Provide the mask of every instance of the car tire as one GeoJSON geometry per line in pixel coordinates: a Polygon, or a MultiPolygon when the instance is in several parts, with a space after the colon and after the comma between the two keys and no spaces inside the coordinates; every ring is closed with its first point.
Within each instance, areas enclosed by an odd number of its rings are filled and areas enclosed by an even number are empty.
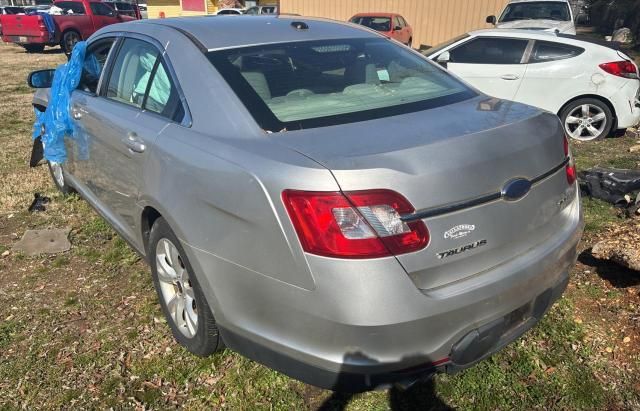
{"type": "Polygon", "coordinates": [[[23,47],[27,53],[40,53],[44,51],[45,45],[41,44],[24,44],[23,47]]]}
{"type": "Polygon", "coordinates": [[[224,347],[214,317],[181,244],[177,237],[173,232],[164,218],[160,217],[153,224],[150,235],[148,252],[153,281],[162,309],[176,341],[192,353],[199,356],[208,356],[224,347]]]}
{"type": "Polygon", "coordinates": [[[560,111],[560,118],[567,135],[575,140],[584,141],[593,141],[602,139],[608,136],[614,123],[614,116],[608,105],[601,100],[593,98],[582,98],[569,103],[560,111]]]}
{"type": "Polygon", "coordinates": [[[412,45],[412,38],[409,38],[408,43],[407,41],[406,46],[410,47],[411,49],[412,45]]]}
{"type": "Polygon", "coordinates": [[[71,55],[73,48],[77,42],[81,41],[81,37],[79,33],[73,30],[70,30],[63,33],[61,40],[61,46],[64,52],[67,56],[71,55]]]}
{"type": "Polygon", "coordinates": [[[52,179],[55,185],[60,192],[64,195],[68,195],[73,193],[76,191],[69,184],[66,179],[64,169],[62,164],[54,163],[47,161],[47,165],[52,179]]]}

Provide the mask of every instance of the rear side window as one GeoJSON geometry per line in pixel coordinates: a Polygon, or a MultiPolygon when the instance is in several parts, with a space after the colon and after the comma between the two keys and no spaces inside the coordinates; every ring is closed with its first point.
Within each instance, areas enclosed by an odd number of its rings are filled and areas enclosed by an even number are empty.
{"type": "Polygon", "coordinates": [[[134,11],[134,8],[132,4],[119,2],[120,3],[115,3],[118,10],[129,11],[134,11]]]}
{"type": "Polygon", "coordinates": [[[176,88],[168,73],[168,69],[157,48],[150,44],[141,40],[126,38],[114,63],[111,75],[108,82],[106,97],[135,107],[151,111],[178,122],[182,120],[184,113],[181,100],[176,88]]]}
{"type": "Polygon", "coordinates": [[[565,59],[575,57],[586,51],[582,48],[569,45],[543,41],[536,41],[533,51],[530,58],[529,63],[539,63],[565,59]]]}
{"type": "Polygon", "coordinates": [[[89,46],[89,48],[85,56],[81,77],[78,87],[78,89],[94,94],[97,94],[97,88],[100,77],[110,51],[114,43],[114,39],[107,39],[109,40],[100,41],[89,46]]]}
{"type": "Polygon", "coordinates": [[[115,16],[115,10],[110,7],[102,3],[92,2],[94,3],[90,3],[90,7],[94,15],[103,16],[115,16]]]}
{"type": "Polygon", "coordinates": [[[506,38],[476,38],[455,48],[450,50],[451,62],[455,63],[478,64],[520,64],[529,41],[527,40],[514,39],[506,38]]]}
{"type": "Polygon", "coordinates": [[[82,15],[86,14],[84,6],[81,2],[65,1],[55,3],[55,5],[63,10],[62,14],[73,15],[82,15]]]}

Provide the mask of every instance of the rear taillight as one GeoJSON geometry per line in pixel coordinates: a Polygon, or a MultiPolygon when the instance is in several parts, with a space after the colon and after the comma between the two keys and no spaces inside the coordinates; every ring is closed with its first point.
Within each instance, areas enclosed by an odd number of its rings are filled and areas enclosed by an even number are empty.
{"type": "Polygon", "coordinates": [[[574,161],[570,151],[569,143],[568,139],[565,135],[563,141],[564,146],[564,150],[565,158],[570,159],[565,168],[567,181],[569,185],[573,185],[577,178],[577,173],[574,161]]]}
{"type": "Polygon", "coordinates": [[[636,66],[633,62],[626,60],[621,61],[600,64],[599,67],[606,72],[613,75],[626,78],[634,79],[638,79],[638,70],[636,66]]]}
{"type": "Polygon", "coordinates": [[[318,255],[341,258],[376,258],[406,253],[422,249],[428,244],[429,238],[428,230],[422,221],[404,222],[400,218],[402,214],[414,212],[414,208],[402,195],[389,190],[372,190],[348,192],[316,192],[285,190],[282,195],[283,200],[303,248],[307,252],[318,255]]]}

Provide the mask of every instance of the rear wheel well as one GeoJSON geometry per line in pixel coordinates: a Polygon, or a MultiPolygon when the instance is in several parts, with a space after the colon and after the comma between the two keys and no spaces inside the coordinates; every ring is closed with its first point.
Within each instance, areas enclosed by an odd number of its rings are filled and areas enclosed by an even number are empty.
{"type": "Polygon", "coordinates": [[[590,98],[598,100],[606,104],[611,111],[613,115],[613,120],[612,131],[617,129],[617,115],[615,109],[613,105],[607,98],[597,95],[586,94],[584,95],[577,96],[566,102],[560,109],[557,114],[559,118],[560,117],[564,109],[571,103],[577,100],[585,98],[590,98]]]}
{"type": "Polygon", "coordinates": [[[149,244],[149,240],[151,229],[156,220],[162,216],[156,209],[150,206],[146,206],[143,210],[141,218],[141,222],[142,236],[144,248],[146,254],[148,257],[149,252],[148,248],[149,244]]]}

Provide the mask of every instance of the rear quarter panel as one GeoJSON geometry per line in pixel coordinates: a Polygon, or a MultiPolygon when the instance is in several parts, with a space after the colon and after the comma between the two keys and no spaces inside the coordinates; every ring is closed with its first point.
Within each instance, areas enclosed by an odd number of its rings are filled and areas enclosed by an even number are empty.
{"type": "MultiPolygon", "coordinates": [[[[59,34],[69,30],[74,30],[78,32],[83,40],[86,40],[95,31],[91,16],[87,14],[83,15],[57,15],[53,16],[58,28],[59,34]]],[[[84,7],[88,7],[87,3],[84,7]]],[[[90,14],[90,10],[86,12],[90,14]]]]}
{"type": "Polygon", "coordinates": [[[584,95],[597,95],[609,99],[623,86],[624,80],[608,74],[599,68],[599,64],[609,61],[616,61],[615,51],[599,47],[595,48],[582,44],[586,51],[577,57],[545,63],[531,63],[527,65],[525,76],[515,100],[544,109],[557,114],[568,101],[584,95]],[[542,94],[540,90],[546,90],[542,94]]]}

